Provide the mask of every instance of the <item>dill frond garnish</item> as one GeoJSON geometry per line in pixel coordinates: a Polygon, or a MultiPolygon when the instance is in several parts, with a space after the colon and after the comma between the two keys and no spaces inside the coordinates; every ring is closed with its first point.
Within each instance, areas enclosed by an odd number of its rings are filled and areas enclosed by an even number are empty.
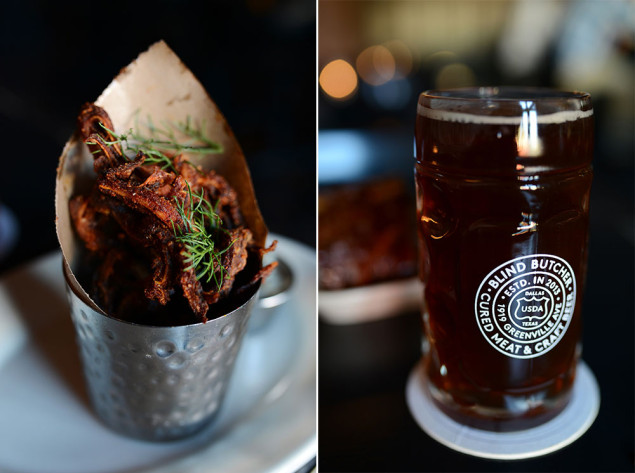
{"type": "Polygon", "coordinates": [[[220,248],[218,244],[220,232],[228,232],[222,228],[222,221],[217,212],[205,198],[203,189],[200,194],[192,193],[188,183],[189,205],[185,204],[175,197],[177,209],[184,223],[183,228],[179,230],[173,223],[173,229],[177,241],[183,244],[187,252],[187,256],[184,261],[190,264],[186,270],[194,269],[198,280],[204,279],[208,283],[213,280],[218,289],[222,286],[225,272],[221,258],[233,245],[234,241],[230,242],[226,248],[220,248]]]}
{"type": "Polygon", "coordinates": [[[140,152],[146,155],[145,163],[158,165],[163,169],[174,170],[173,157],[181,153],[206,155],[219,153],[223,152],[223,147],[206,136],[204,132],[205,126],[204,120],[199,126],[194,126],[189,115],[184,122],[162,122],[162,126],[156,126],[149,116],[146,126],[150,135],[146,135],[137,130],[143,129],[136,120],[135,128],[130,128],[126,133],[117,133],[101,124],[103,128],[111,134],[115,139],[111,141],[105,141],[107,145],[119,144],[122,148],[124,155],[128,160],[132,159],[140,152]],[[177,131],[181,136],[177,136],[177,131]]]}
{"type": "MultiPolygon", "coordinates": [[[[187,117],[185,122],[163,122],[158,127],[148,115],[146,124],[140,125],[137,116],[135,120],[135,127],[123,133],[117,133],[100,123],[101,127],[112,136],[112,140],[103,139],[103,143],[109,146],[119,145],[126,160],[133,161],[139,152],[145,155],[145,164],[158,164],[162,169],[177,173],[174,164],[174,157],[182,153],[193,155],[205,155],[223,152],[223,147],[204,134],[205,124],[204,120],[198,127],[192,123],[191,117],[187,117]],[[140,129],[146,129],[148,134],[140,133],[140,129]]],[[[175,197],[176,207],[184,225],[179,228],[172,221],[172,227],[176,241],[182,243],[187,253],[184,261],[190,265],[185,270],[195,270],[197,279],[209,283],[213,281],[218,289],[222,286],[226,270],[222,263],[222,255],[232,247],[234,240],[225,248],[220,248],[221,233],[227,233],[226,229],[222,228],[222,221],[217,211],[205,197],[203,189],[199,194],[193,193],[188,182],[188,205],[175,197]]],[[[88,140],[85,144],[97,144],[88,140]]],[[[203,173],[200,169],[194,166],[198,172],[203,173]]]]}

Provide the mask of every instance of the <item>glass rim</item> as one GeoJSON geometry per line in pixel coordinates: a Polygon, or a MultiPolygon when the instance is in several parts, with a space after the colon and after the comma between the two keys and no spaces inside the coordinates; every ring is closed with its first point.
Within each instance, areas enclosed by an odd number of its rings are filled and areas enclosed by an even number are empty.
{"type": "Polygon", "coordinates": [[[545,87],[523,86],[485,86],[483,87],[470,87],[426,90],[420,94],[420,98],[433,100],[446,101],[452,103],[476,103],[485,101],[503,103],[515,103],[520,101],[551,102],[561,103],[571,101],[571,100],[590,104],[591,97],[589,93],[580,91],[567,91],[554,88],[545,87]]]}

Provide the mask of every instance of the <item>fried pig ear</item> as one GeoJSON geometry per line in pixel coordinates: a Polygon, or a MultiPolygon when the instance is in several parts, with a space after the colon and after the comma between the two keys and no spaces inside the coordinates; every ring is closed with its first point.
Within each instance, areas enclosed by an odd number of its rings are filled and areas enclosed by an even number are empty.
{"type": "MultiPolygon", "coordinates": [[[[69,270],[69,281],[85,301],[95,309],[100,310],[77,281],[74,273],[81,264],[81,256],[86,250],[107,253],[106,246],[114,243],[117,248],[110,257],[110,267],[123,266],[121,254],[132,254],[138,259],[149,262],[143,292],[155,303],[161,304],[179,294],[184,296],[199,320],[204,320],[208,305],[206,293],[215,290],[199,280],[188,259],[185,245],[173,240],[174,230],[183,230],[175,204],[189,205],[188,186],[198,186],[205,197],[219,202],[217,209],[229,230],[245,229],[252,235],[247,251],[259,258],[261,254],[257,249],[265,244],[267,231],[256,201],[249,171],[242,151],[223,115],[193,74],[164,42],[156,43],[120,72],[95,102],[82,106],[78,119],[78,129],[66,145],[59,162],[56,185],[56,222],[58,238],[69,270]],[[175,177],[171,170],[160,169],[141,156],[131,157],[125,141],[117,139],[140,122],[147,128],[148,116],[155,123],[191,123],[201,127],[201,131],[219,147],[210,154],[174,158],[174,167],[187,168],[182,174],[192,173],[191,183],[179,174],[175,177]],[[152,221],[152,231],[144,233],[148,245],[134,242],[132,247],[139,250],[131,252],[128,241],[133,223],[144,219],[152,221]],[[109,219],[107,233],[95,228],[91,219],[109,219]],[[97,187],[101,196],[98,200],[92,196],[92,189],[97,187]],[[76,232],[73,228],[73,220],[81,226],[76,232]],[[85,196],[71,204],[71,199],[85,196]]],[[[244,239],[240,239],[235,251],[225,257],[226,263],[214,268],[214,272],[240,267],[244,239]]],[[[110,271],[105,267],[102,289],[106,287],[110,271]]]]}
{"type": "MultiPolygon", "coordinates": [[[[210,306],[255,284],[273,270],[275,263],[261,269],[261,257],[273,248],[263,248],[255,243],[250,229],[245,227],[236,192],[223,177],[212,170],[206,171],[187,162],[180,153],[175,156],[163,154],[160,162],[167,167],[161,168],[145,154],[153,150],[139,150],[134,161],[129,161],[118,154],[115,142],[105,141],[101,134],[93,133],[90,124],[79,122],[79,134],[90,133],[87,145],[94,146],[96,180],[87,196],[80,194],[71,199],[69,206],[76,233],[82,241],[92,261],[98,261],[91,293],[111,315],[125,318],[124,312],[132,307],[138,310],[141,303],[130,305],[133,292],[138,294],[141,287],[149,315],[153,303],[166,307],[175,294],[188,304],[196,321],[206,322],[210,306]],[[235,281],[247,267],[249,258],[257,258],[257,266],[252,265],[236,288],[235,281]],[[128,289],[116,281],[124,274],[128,289]]],[[[97,115],[84,115],[87,121],[99,117],[99,123],[110,122],[108,114],[101,109],[97,115]]]]}
{"type": "Polygon", "coordinates": [[[167,198],[157,194],[154,189],[133,183],[128,180],[117,178],[116,168],[109,171],[102,177],[98,180],[98,187],[101,192],[114,198],[129,207],[140,212],[153,215],[169,229],[174,226],[180,229],[184,225],[181,214],[178,209],[175,200],[167,198]]]}
{"type": "Polygon", "coordinates": [[[107,234],[106,225],[107,216],[100,208],[95,198],[92,194],[88,196],[79,195],[74,197],[69,203],[69,207],[75,230],[87,249],[94,252],[106,250],[112,243],[112,238],[107,234]]]}
{"type": "MultiPolygon", "coordinates": [[[[93,103],[85,103],[81,109],[77,119],[78,129],[81,139],[85,143],[91,140],[95,134],[105,142],[113,143],[111,146],[112,152],[122,156],[121,147],[112,133],[114,126],[108,114],[104,109],[93,103]]],[[[93,145],[89,144],[89,150],[92,154],[97,150],[93,145]]]]}

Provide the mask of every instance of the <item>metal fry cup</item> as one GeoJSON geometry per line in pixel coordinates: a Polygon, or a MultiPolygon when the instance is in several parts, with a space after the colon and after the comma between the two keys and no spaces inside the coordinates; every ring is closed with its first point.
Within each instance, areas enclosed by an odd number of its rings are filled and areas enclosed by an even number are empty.
{"type": "Polygon", "coordinates": [[[64,262],[63,267],[73,322],[75,327],[85,379],[92,404],[99,418],[109,427],[122,434],[139,439],[158,441],[178,439],[194,433],[207,425],[219,411],[247,325],[251,311],[257,299],[257,291],[238,308],[221,317],[197,324],[169,327],[139,325],[115,319],[95,310],[83,299],[70,281],[68,265],[64,262]]]}

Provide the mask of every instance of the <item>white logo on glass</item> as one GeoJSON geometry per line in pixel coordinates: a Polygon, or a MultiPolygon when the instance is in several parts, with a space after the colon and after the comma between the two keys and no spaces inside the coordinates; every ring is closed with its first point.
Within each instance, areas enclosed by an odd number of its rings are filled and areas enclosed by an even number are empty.
{"type": "Polygon", "coordinates": [[[475,300],[475,312],[477,323],[481,332],[490,345],[503,354],[516,358],[532,358],[543,354],[553,349],[564,336],[572,318],[575,306],[576,286],[575,275],[569,264],[563,259],[554,255],[538,254],[516,258],[498,266],[485,277],[478,288],[475,300]]]}

